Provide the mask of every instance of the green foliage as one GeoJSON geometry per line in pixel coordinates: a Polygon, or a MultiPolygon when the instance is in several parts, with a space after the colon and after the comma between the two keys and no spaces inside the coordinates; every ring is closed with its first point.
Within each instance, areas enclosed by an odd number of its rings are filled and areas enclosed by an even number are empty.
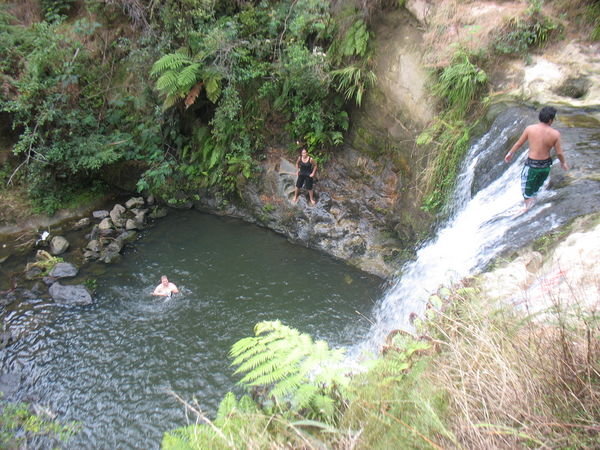
{"type": "Polygon", "coordinates": [[[344,68],[335,70],[331,72],[333,78],[337,83],[337,90],[343,93],[345,98],[348,100],[353,99],[359,107],[362,102],[362,98],[368,87],[374,85],[376,81],[376,76],[371,70],[367,71],[355,66],[349,66],[344,68]]]}
{"type": "Polygon", "coordinates": [[[352,24],[346,31],[341,39],[337,40],[333,45],[333,51],[337,58],[358,56],[359,57],[363,57],[367,55],[368,43],[371,36],[368,30],[367,25],[361,18],[352,24]]]}
{"type": "Polygon", "coordinates": [[[216,449],[242,448],[246,447],[248,434],[257,429],[265,429],[268,425],[268,417],[262,414],[259,408],[250,397],[244,396],[238,401],[233,393],[229,392],[223,399],[219,406],[216,419],[211,422],[207,420],[208,424],[198,425],[190,425],[178,428],[164,434],[161,446],[163,450],[190,449],[203,449],[207,448],[216,449]]]}
{"type": "Polygon", "coordinates": [[[447,425],[447,416],[448,402],[444,390],[432,383],[428,375],[432,368],[431,359],[425,355],[432,348],[429,343],[417,340],[406,335],[399,335],[386,348],[386,354],[376,360],[368,372],[355,378],[350,386],[352,396],[348,407],[340,421],[339,429],[360,430],[360,448],[436,448],[447,447],[440,442],[456,442],[447,425]]]}
{"type": "Polygon", "coordinates": [[[329,421],[333,420],[335,411],[335,399],[348,383],[348,377],[342,374],[337,366],[342,359],[344,350],[330,350],[326,342],[322,341],[313,342],[310,336],[276,322],[259,322],[255,327],[255,337],[248,337],[237,342],[231,349],[230,356],[234,358],[232,364],[238,366],[235,372],[245,374],[239,383],[247,387],[258,387],[266,389],[265,399],[274,399],[275,407],[297,411],[305,410],[308,417],[322,418],[329,421]]]}
{"type": "Polygon", "coordinates": [[[369,32],[365,20],[354,20],[343,28],[330,12],[330,2],[323,0],[268,0],[264,2],[185,0],[151,0],[147,9],[136,9],[127,1],[103,6],[96,1],[43,0],[41,4],[46,20],[27,26],[12,26],[17,22],[0,7],[0,49],[3,55],[0,65],[0,112],[9,117],[18,139],[12,150],[19,159],[12,183],[28,181],[27,188],[38,210],[49,214],[66,205],[124,161],[138,161],[139,171],[127,185],[171,199],[179,199],[182,190],[210,187],[229,193],[238,192],[255,172],[255,160],[260,157],[266,137],[286,131],[289,139],[303,139],[311,149],[324,155],[341,144],[349,123],[346,107],[350,100],[360,104],[374,77],[367,67],[369,32]],[[114,29],[134,19],[132,11],[146,16],[138,19],[148,23],[154,32],[134,35],[114,29]],[[334,62],[336,30],[344,28],[345,40],[334,62]],[[153,93],[147,79],[148,73],[155,81],[153,93]],[[154,107],[160,95],[164,110],[154,107]],[[98,22],[72,17],[76,11],[78,17],[92,17],[98,22]]]}
{"type": "Polygon", "coordinates": [[[587,6],[588,15],[588,19],[592,24],[593,27],[590,35],[590,39],[596,41],[600,41],[600,3],[596,2],[587,6]]]}
{"type": "Polygon", "coordinates": [[[481,91],[486,84],[488,80],[486,73],[481,69],[470,62],[469,55],[465,52],[460,50],[455,53],[452,62],[448,66],[444,68],[433,88],[435,94],[446,102],[448,108],[456,110],[459,113],[464,113],[469,107],[471,103],[481,91]]]}
{"type": "MultiPolygon", "coordinates": [[[[167,54],[156,61],[151,72],[166,109],[183,103],[191,114],[198,114],[202,121],[190,135],[175,159],[175,172],[197,180],[199,186],[219,187],[226,192],[236,192],[243,188],[246,179],[254,174],[254,160],[262,149],[268,122],[285,120],[289,137],[303,139],[311,149],[323,149],[340,145],[349,124],[344,99],[332,84],[331,66],[324,54],[335,25],[329,13],[329,3],[322,0],[260,2],[256,5],[235,3],[207,6],[195,1],[189,1],[190,15],[176,25],[183,31],[181,50],[167,54]]],[[[372,77],[364,71],[349,79],[357,86],[345,85],[346,94],[359,102],[372,77]]],[[[173,22],[178,1],[162,1],[161,18],[173,22]]],[[[139,187],[147,188],[154,184],[143,179],[139,187]]],[[[364,54],[364,49],[358,48],[351,55],[364,54]]]]}
{"type": "Polygon", "coordinates": [[[72,7],[76,0],[40,0],[40,4],[46,21],[52,23],[57,22],[61,22],[65,19],[72,7]]]}
{"type": "Polygon", "coordinates": [[[28,440],[35,436],[48,436],[54,439],[58,439],[65,441],[79,430],[79,425],[73,422],[63,425],[54,419],[31,412],[29,405],[22,403],[17,403],[7,402],[2,399],[2,394],[0,391],[0,447],[9,449],[14,448],[26,448],[28,440]]]}
{"type": "Polygon", "coordinates": [[[434,145],[436,149],[434,160],[429,166],[425,174],[425,192],[422,209],[431,212],[439,212],[445,204],[454,187],[460,164],[468,148],[472,125],[468,125],[465,117],[476,99],[481,93],[487,82],[487,76],[485,72],[471,62],[466,52],[459,50],[455,54],[451,63],[441,73],[438,80],[433,87],[433,91],[445,104],[446,110],[417,139],[417,145],[434,145]]]}
{"type": "Polygon", "coordinates": [[[509,21],[504,32],[500,33],[494,42],[493,47],[496,52],[502,54],[524,54],[531,48],[543,46],[560,29],[559,25],[541,13],[541,2],[536,2],[532,3],[528,10],[528,14],[525,19],[517,17],[509,21]]]}
{"type": "MultiPolygon", "coordinates": [[[[37,23],[28,28],[4,26],[0,35],[0,47],[9,49],[5,64],[1,65],[5,94],[0,97],[0,110],[10,116],[13,126],[20,134],[12,151],[23,160],[18,170],[27,175],[27,188],[39,212],[51,213],[73,202],[83,190],[95,190],[103,168],[124,159],[140,159],[155,152],[163,139],[159,124],[147,110],[154,106],[148,102],[149,90],[139,95],[119,93],[113,86],[115,67],[119,59],[130,60],[132,69],[139,65],[147,65],[150,54],[141,55],[138,48],[130,45],[125,52],[118,44],[110,48],[114,51],[104,54],[105,63],[98,63],[94,49],[88,43],[98,32],[98,24],[82,20],[73,23],[71,28],[46,22],[37,23]]],[[[26,179],[18,172],[11,182],[26,179]]],[[[127,76],[132,80],[139,73],[133,72],[127,76]]]]}
{"type": "Polygon", "coordinates": [[[468,148],[472,126],[467,124],[464,120],[455,118],[452,113],[447,113],[434,122],[430,127],[421,134],[417,140],[417,145],[434,145],[437,149],[434,160],[430,165],[426,177],[426,192],[423,203],[423,209],[430,212],[437,212],[442,209],[454,188],[461,162],[468,148]]]}

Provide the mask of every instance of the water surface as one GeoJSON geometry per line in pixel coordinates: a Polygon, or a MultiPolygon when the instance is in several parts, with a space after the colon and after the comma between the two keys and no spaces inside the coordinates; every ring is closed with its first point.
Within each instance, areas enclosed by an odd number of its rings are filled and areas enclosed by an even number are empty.
{"type": "Polygon", "coordinates": [[[11,330],[20,335],[18,342],[1,353],[3,372],[21,377],[21,388],[13,399],[33,401],[57,413],[61,420],[80,420],[83,424],[83,431],[68,442],[68,448],[158,448],[163,432],[186,423],[184,407],[168,392],[172,391],[189,401],[195,398],[209,416],[214,413],[220,399],[238,381],[229,365],[228,352],[234,342],[253,333],[253,327],[258,321],[279,319],[287,325],[337,346],[349,347],[365,335],[369,327],[368,317],[381,293],[381,280],[309,249],[293,245],[271,232],[236,220],[210,216],[194,211],[178,211],[157,222],[125,253],[122,261],[105,269],[97,278],[96,304],[88,307],[64,308],[41,300],[25,304],[10,313],[11,330]],[[164,273],[183,292],[168,301],[150,295],[164,273]]]}

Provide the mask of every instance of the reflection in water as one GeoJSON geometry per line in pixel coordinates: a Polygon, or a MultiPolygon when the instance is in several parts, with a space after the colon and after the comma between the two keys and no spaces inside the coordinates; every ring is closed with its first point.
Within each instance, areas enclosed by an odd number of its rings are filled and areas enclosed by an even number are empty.
{"type": "Polygon", "coordinates": [[[337,346],[349,346],[367,332],[370,312],[381,292],[379,280],[308,249],[294,246],[270,232],[236,221],[188,211],[177,212],[155,224],[117,266],[111,266],[98,280],[96,303],[90,307],[65,308],[43,302],[24,305],[10,315],[11,328],[21,336],[18,342],[1,354],[4,371],[22,377],[22,387],[15,398],[38,402],[56,412],[61,420],[81,420],[84,430],[69,442],[69,448],[158,448],[163,432],[186,423],[183,407],[168,393],[172,391],[189,400],[196,398],[205,412],[213,414],[221,397],[234,387],[236,380],[229,365],[228,352],[234,342],[253,333],[253,327],[258,321],[280,319],[287,325],[337,346]],[[168,300],[150,295],[164,273],[182,292],[168,300]]]}

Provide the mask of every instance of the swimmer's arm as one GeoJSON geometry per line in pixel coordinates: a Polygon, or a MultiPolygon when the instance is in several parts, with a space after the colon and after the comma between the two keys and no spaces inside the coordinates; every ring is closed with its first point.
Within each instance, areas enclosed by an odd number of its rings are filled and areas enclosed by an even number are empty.
{"type": "Polygon", "coordinates": [[[557,139],[556,143],[554,147],[556,151],[557,156],[563,169],[564,170],[568,170],[569,168],[565,158],[564,153],[561,142],[560,135],[559,135],[557,139]]]}
{"type": "Polygon", "coordinates": [[[175,294],[179,293],[178,287],[173,284],[171,284],[170,288],[171,286],[170,292],[171,294],[175,294]]]}
{"type": "Polygon", "coordinates": [[[527,140],[528,138],[528,133],[529,127],[527,127],[522,134],[515,144],[513,146],[506,155],[504,159],[505,162],[508,163],[511,161],[514,154],[527,140]]]}

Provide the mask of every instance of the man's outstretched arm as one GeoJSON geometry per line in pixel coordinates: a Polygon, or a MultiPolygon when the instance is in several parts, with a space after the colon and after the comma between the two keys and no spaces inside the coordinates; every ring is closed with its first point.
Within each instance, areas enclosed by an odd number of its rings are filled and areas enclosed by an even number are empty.
{"type": "Polygon", "coordinates": [[[513,146],[506,155],[504,159],[505,162],[508,163],[511,161],[514,154],[527,140],[528,138],[528,131],[529,127],[527,127],[522,134],[515,144],[513,146]]]}

